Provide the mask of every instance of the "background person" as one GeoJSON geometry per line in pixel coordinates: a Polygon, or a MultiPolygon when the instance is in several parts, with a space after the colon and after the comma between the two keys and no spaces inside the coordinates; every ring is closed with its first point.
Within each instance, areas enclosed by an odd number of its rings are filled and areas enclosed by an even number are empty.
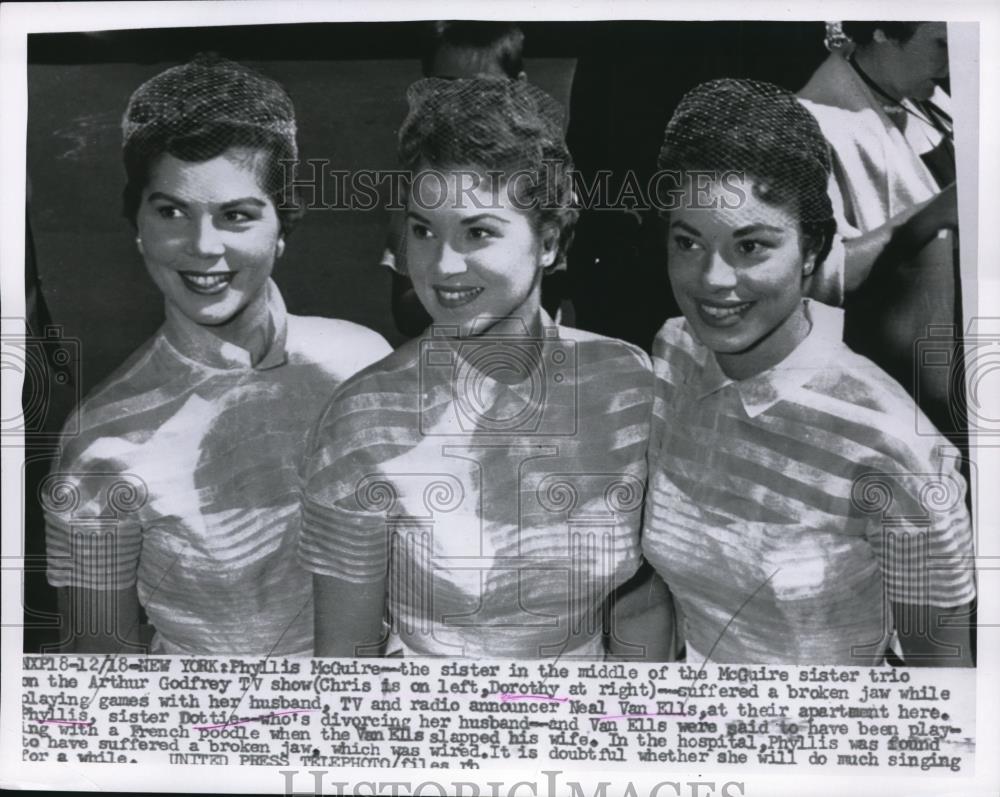
{"type": "Polygon", "coordinates": [[[845,341],[884,368],[916,398],[923,412],[964,451],[966,447],[967,421],[959,407],[965,407],[960,340],[962,324],[961,287],[957,247],[956,171],[950,98],[941,84],[948,78],[947,26],[942,22],[844,22],[841,26],[853,45],[832,52],[798,93],[831,144],[834,160],[833,203],[846,249],[842,296],[846,308],[845,341]],[[913,361],[917,342],[928,337],[932,323],[954,329],[952,337],[930,343],[957,364],[958,371],[920,367],[913,361]]]}
{"type": "Polygon", "coordinates": [[[312,649],[311,585],[295,561],[295,536],[298,526],[297,463],[309,428],[332,391],[348,376],[390,350],[382,337],[353,323],[289,315],[270,275],[301,212],[289,200],[281,159],[297,158],[296,125],[292,102],[280,84],[229,60],[203,56],[155,76],[134,91],[122,121],[123,153],[128,180],[124,194],[125,214],[137,230],[136,246],[165,303],[165,325],[83,401],[79,411],[80,435],[67,438],[48,484],[46,523],[50,584],[65,590],[74,630],[84,623],[74,646],[84,652],[136,650],[141,604],[155,629],[153,652],[204,655],[308,655],[312,649]],[[121,509],[121,484],[131,485],[127,509],[113,525],[86,526],[121,509]]]}

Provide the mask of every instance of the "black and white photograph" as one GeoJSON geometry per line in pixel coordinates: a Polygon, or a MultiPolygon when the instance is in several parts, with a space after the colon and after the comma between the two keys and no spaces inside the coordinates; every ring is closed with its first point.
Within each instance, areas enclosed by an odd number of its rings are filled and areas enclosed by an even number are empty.
{"type": "Polygon", "coordinates": [[[748,795],[790,793],[995,793],[996,699],[997,428],[994,214],[998,12],[976,3],[805,6],[797,20],[775,5],[665,8],[556,5],[411,9],[314,3],[7,4],[3,11],[3,301],[4,787],[147,790],[142,771],[162,773],[161,790],[302,793],[521,794],[748,795]]]}

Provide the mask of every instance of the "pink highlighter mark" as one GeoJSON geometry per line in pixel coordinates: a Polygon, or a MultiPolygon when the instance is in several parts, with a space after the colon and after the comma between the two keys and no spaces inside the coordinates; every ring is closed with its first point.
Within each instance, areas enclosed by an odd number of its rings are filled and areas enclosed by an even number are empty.
{"type": "Polygon", "coordinates": [[[251,722],[264,720],[275,717],[286,715],[292,715],[312,712],[316,710],[309,709],[307,710],[289,710],[235,721],[212,725],[192,726],[195,730],[204,731],[221,729],[251,722]]]}
{"type": "Polygon", "coordinates": [[[44,724],[76,725],[84,725],[89,726],[94,724],[95,720],[81,721],[62,720],[50,719],[40,720],[44,724]]]}
{"type": "Polygon", "coordinates": [[[613,715],[605,715],[599,718],[599,720],[612,720],[652,717],[665,716],[688,717],[689,715],[685,713],[671,712],[663,712],[661,713],[640,713],[613,715]]]}
{"type": "Polygon", "coordinates": [[[517,700],[540,700],[554,702],[567,702],[570,698],[535,694],[518,695],[510,693],[501,693],[500,698],[501,702],[509,702],[517,700]]]}

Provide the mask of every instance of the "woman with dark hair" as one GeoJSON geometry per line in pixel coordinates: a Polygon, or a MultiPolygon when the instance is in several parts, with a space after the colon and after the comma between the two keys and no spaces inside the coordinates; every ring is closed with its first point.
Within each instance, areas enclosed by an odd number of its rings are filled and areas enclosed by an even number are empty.
{"type": "Polygon", "coordinates": [[[305,655],[312,652],[312,586],[295,561],[295,538],[298,528],[297,460],[323,404],[341,381],[390,350],[381,336],[349,322],[289,315],[270,275],[300,214],[288,187],[297,150],[293,103],[279,84],[238,64],[212,56],[201,56],[149,79],[133,93],[123,119],[123,152],[128,181],[124,194],[125,214],[137,230],[136,245],[151,278],[164,295],[166,320],[158,332],[88,396],[78,410],[80,434],[67,438],[45,492],[50,583],[65,590],[73,631],[76,651],[136,650],[141,605],[155,630],[153,652],[204,655],[305,655]]]}
{"type": "Polygon", "coordinates": [[[770,84],[721,79],[701,85],[685,96],[667,127],[658,165],[682,177],[687,190],[666,216],[669,278],[684,317],[668,320],[654,342],[657,406],[652,438],[643,550],[683,609],[689,660],[754,663],[867,665],[881,663],[895,625],[907,664],[949,665],[969,663],[968,630],[958,622],[974,597],[971,532],[964,499],[966,486],[956,466],[957,451],[941,437],[916,434],[918,410],[896,381],[842,344],[842,310],[803,299],[810,279],[827,255],[835,228],[827,187],[831,166],[828,146],[811,114],[789,93],[770,84]]]}
{"type": "Polygon", "coordinates": [[[300,550],[304,566],[315,573],[317,656],[377,655],[382,649],[386,610],[408,655],[601,658],[607,644],[615,654],[662,656],[656,647],[627,650],[628,623],[645,613],[646,623],[664,628],[655,645],[669,640],[658,589],[629,589],[649,582],[647,571],[639,576],[639,528],[653,383],[647,355],[633,345],[556,325],[540,305],[540,280],[569,244],[576,218],[570,170],[558,103],[525,81],[479,78],[418,81],[409,91],[410,112],[400,131],[400,160],[409,173],[407,258],[415,289],[435,322],[431,330],[349,381],[339,390],[318,426],[304,472],[304,526],[300,550]],[[630,582],[615,601],[617,626],[609,622],[612,592],[630,582]]]}

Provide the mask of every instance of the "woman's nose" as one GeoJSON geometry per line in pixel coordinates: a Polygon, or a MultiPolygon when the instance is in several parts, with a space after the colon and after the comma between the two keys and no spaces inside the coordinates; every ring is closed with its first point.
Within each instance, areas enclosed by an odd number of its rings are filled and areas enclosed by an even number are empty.
{"type": "Polygon", "coordinates": [[[467,266],[464,254],[456,250],[446,243],[442,245],[438,258],[437,271],[443,276],[449,276],[463,273],[467,271],[467,266]]]}
{"type": "Polygon", "coordinates": [[[706,286],[714,290],[728,289],[735,287],[737,283],[736,272],[733,266],[725,260],[721,252],[710,252],[703,273],[703,280],[706,286]]]}
{"type": "Polygon", "coordinates": [[[196,256],[204,258],[215,257],[220,257],[225,253],[225,248],[221,234],[215,225],[214,220],[209,216],[194,220],[191,235],[191,250],[196,256]]]}

